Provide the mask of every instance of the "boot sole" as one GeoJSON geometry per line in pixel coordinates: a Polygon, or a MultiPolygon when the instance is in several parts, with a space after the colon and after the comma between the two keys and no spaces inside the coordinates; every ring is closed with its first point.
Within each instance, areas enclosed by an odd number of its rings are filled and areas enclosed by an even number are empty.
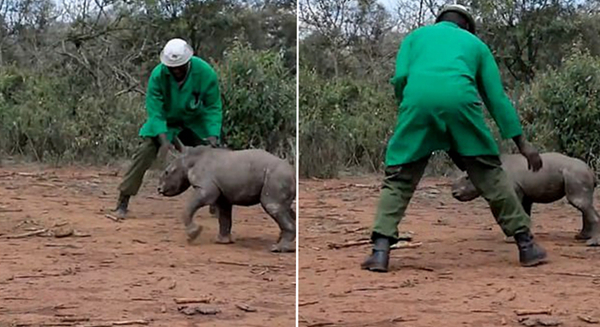
{"type": "Polygon", "coordinates": [[[524,267],[532,267],[544,264],[546,264],[548,261],[546,257],[538,259],[536,259],[536,260],[524,263],[520,263],[521,266],[524,267]]]}
{"type": "Polygon", "coordinates": [[[383,273],[388,272],[388,270],[387,268],[379,267],[363,267],[365,266],[361,267],[363,270],[367,270],[373,272],[378,272],[383,273]]]}
{"type": "Polygon", "coordinates": [[[123,211],[116,210],[116,214],[115,215],[118,219],[122,219],[123,220],[127,217],[128,211],[123,212],[123,211]]]}

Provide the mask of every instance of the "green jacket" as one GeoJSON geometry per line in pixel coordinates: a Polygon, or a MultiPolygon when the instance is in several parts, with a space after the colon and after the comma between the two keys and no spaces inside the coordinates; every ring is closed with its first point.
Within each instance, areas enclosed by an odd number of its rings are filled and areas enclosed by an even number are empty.
{"type": "Polygon", "coordinates": [[[192,57],[187,78],[181,88],[171,75],[167,67],[161,63],[154,68],[150,77],[147,89],[146,100],[147,119],[138,134],[142,137],[155,137],[163,133],[167,133],[167,137],[170,141],[185,128],[190,128],[199,138],[206,138],[212,136],[219,138],[221,132],[222,118],[222,105],[218,79],[215,71],[207,62],[197,57],[192,57]]]}
{"type": "Polygon", "coordinates": [[[484,119],[482,99],[499,128],[502,138],[507,139],[522,134],[522,129],[517,112],[504,92],[498,67],[490,50],[479,38],[450,22],[442,22],[436,24],[420,28],[407,35],[402,44],[397,56],[395,76],[391,80],[399,106],[399,111],[395,131],[388,144],[386,155],[386,166],[392,166],[413,162],[426,156],[437,150],[447,151],[453,149],[463,156],[498,155],[498,148],[484,119]]]}

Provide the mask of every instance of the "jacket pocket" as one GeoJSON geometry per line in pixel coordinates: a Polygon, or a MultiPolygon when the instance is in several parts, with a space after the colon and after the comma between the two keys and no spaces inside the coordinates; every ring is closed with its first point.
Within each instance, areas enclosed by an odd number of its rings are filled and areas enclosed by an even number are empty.
{"type": "Polygon", "coordinates": [[[189,100],[185,108],[185,109],[187,113],[198,113],[201,109],[203,105],[201,100],[200,93],[198,92],[192,92],[192,95],[189,100]]]}

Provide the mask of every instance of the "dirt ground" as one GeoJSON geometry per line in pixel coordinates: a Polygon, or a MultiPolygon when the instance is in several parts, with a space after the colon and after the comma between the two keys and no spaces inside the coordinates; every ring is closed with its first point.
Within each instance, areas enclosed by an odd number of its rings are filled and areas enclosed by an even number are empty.
{"type": "Polygon", "coordinates": [[[379,178],[368,178],[327,181],[300,181],[299,304],[299,326],[423,326],[553,326],[559,322],[564,326],[587,326],[600,320],[600,248],[588,248],[573,239],[581,225],[579,213],[564,201],[549,205],[533,205],[533,227],[539,241],[549,252],[550,263],[536,268],[520,268],[516,244],[504,243],[504,237],[483,200],[462,204],[451,197],[447,179],[423,179],[400,227],[401,232],[413,232],[412,244],[419,247],[392,250],[389,274],[372,273],[360,270],[360,264],[370,252],[370,245],[359,245],[337,249],[330,248],[330,244],[342,244],[367,240],[379,193],[379,178]],[[517,316],[517,310],[549,310],[549,314],[517,316]]]}
{"type": "Polygon", "coordinates": [[[0,326],[110,326],[136,322],[151,326],[295,326],[295,253],[275,254],[269,252],[269,247],[278,237],[278,227],[258,206],[249,208],[234,208],[233,235],[237,243],[230,245],[218,245],[213,242],[218,229],[217,220],[209,215],[207,208],[202,209],[195,217],[205,228],[196,244],[187,245],[179,215],[190,192],[175,198],[163,198],[156,194],[156,176],[147,176],[142,192],[132,200],[130,218],[118,223],[104,216],[115,206],[116,188],[120,180],[115,170],[80,168],[56,169],[41,169],[37,167],[21,166],[0,168],[0,290],[0,326]],[[174,300],[183,298],[208,299],[209,303],[177,304],[174,300]],[[186,305],[192,314],[198,306],[204,314],[187,315],[177,310],[186,305]],[[19,238],[12,237],[48,228],[47,233],[19,238]]]}

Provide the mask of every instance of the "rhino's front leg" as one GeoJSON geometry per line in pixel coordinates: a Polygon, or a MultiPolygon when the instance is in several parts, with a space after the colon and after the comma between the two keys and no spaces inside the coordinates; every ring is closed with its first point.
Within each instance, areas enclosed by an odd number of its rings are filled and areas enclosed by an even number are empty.
{"type": "Polygon", "coordinates": [[[184,225],[188,240],[190,242],[196,239],[200,234],[202,230],[202,227],[193,222],[194,213],[202,207],[215,202],[219,195],[219,191],[216,187],[206,186],[204,187],[196,187],[186,207],[182,216],[182,221],[184,225]]]}
{"type": "Polygon", "coordinates": [[[234,243],[231,233],[232,225],[232,206],[228,201],[223,200],[220,201],[217,209],[219,222],[219,233],[216,240],[216,243],[221,244],[229,244],[234,243]]]}

